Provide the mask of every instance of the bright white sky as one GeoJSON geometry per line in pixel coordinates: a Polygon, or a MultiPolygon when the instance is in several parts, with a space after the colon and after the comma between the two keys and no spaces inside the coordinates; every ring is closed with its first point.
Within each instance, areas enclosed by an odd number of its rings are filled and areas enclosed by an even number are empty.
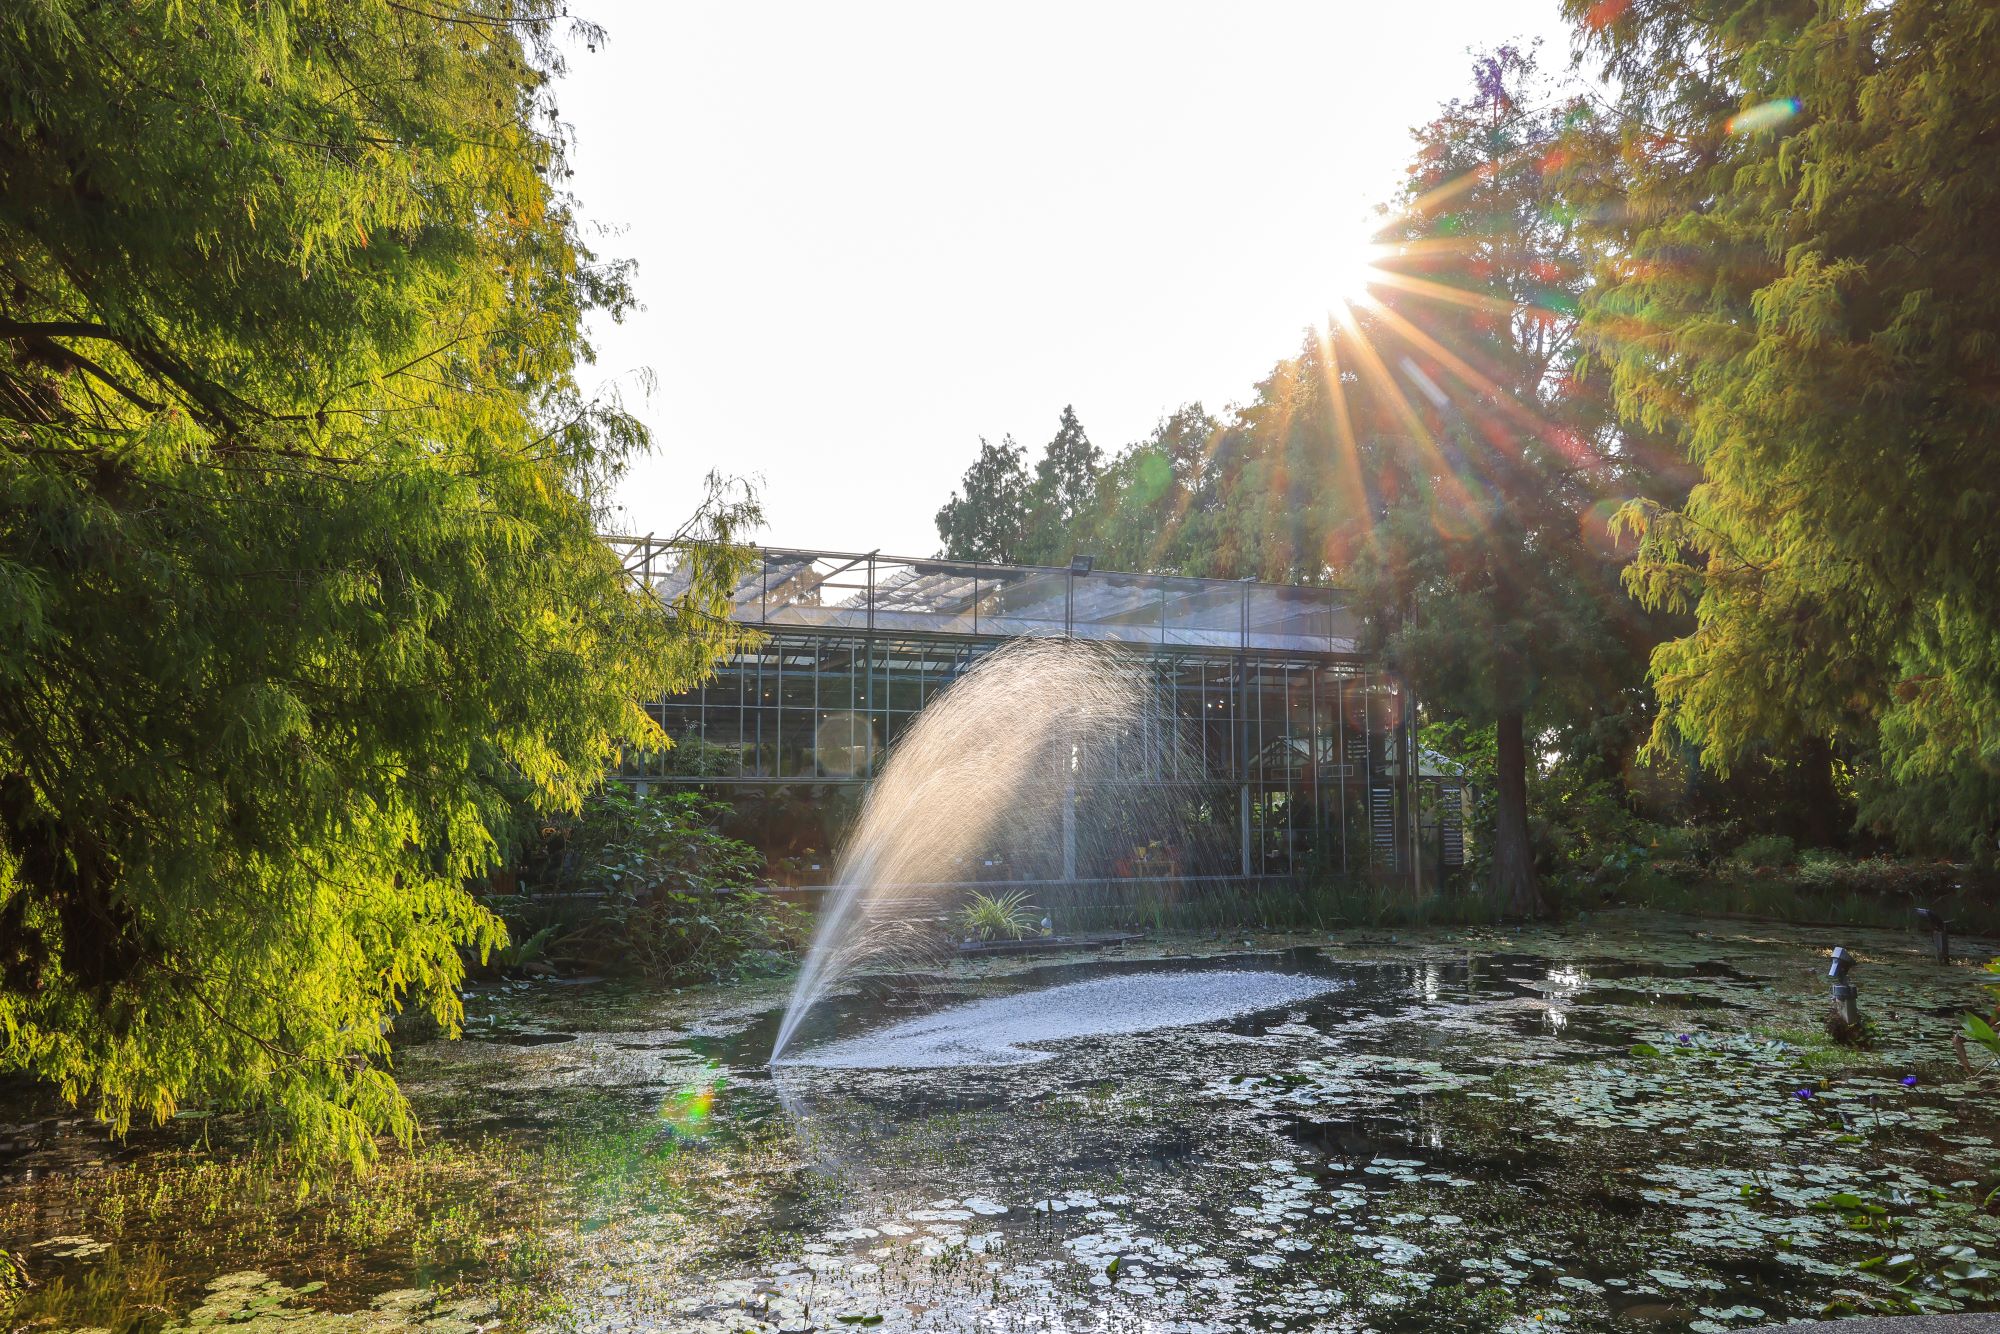
{"type": "Polygon", "coordinates": [[[590,221],[620,228],[599,250],[636,259],[641,313],[597,331],[599,377],[632,387],[631,404],[656,432],[656,451],[623,486],[624,527],[667,531],[691,509],[710,467],[758,479],[770,543],[910,555],[938,549],[932,517],[976,452],[979,438],[1011,434],[1038,454],[1068,402],[1105,452],[1145,435],[1163,413],[1196,398],[1217,410],[1241,399],[1329,308],[1373,205],[1394,194],[1409,156],[1409,128],[1470,86],[1468,48],[1542,36],[1550,69],[1568,59],[1556,0],[1307,0],[1295,3],[754,4],[581,0],[574,8],[608,26],[608,47],[576,51],[559,102],[577,134],[575,187],[590,221]],[[637,401],[635,370],[657,374],[651,398],[637,401]]]}

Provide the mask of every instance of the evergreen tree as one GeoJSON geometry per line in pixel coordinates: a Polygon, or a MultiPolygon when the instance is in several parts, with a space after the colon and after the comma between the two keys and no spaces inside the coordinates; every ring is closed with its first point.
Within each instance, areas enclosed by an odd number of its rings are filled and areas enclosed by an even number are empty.
{"type": "Polygon", "coordinates": [[[1589,331],[1627,420],[1674,434],[1702,474],[1686,505],[1631,510],[1645,541],[1630,584],[1648,604],[1693,609],[1695,628],[1654,653],[1651,672],[1662,704],[1655,745],[1686,737],[1720,770],[1776,741],[1812,739],[1881,758],[1870,814],[1912,836],[1990,855],[2000,824],[2000,422],[2000,232],[1991,221],[2000,207],[2000,27],[1990,0],[1913,0],[1815,5],[1788,0],[1565,0],[1582,37],[1605,58],[1623,100],[1617,193],[1593,214],[1607,250],[1606,286],[1591,304],[1589,331]]]}
{"type": "MultiPolygon", "coordinates": [[[[636,596],[594,533],[594,499],[645,435],[635,420],[577,387],[585,313],[627,308],[627,275],[580,244],[548,87],[554,1],[125,4],[39,0],[0,23],[0,1066],[45,1080],[122,1131],[134,1116],[164,1118],[189,1101],[256,1107],[309,1158],[366,1158],[379,1131],[411,1128],[388,1068],[388,1025],[406,1004],[456,1027],[462,948],[489,949],[502,931],[464,886],[493,866],[516,799],[573,810],[627,739],[660,740],[636,701],[690,685],[736,637],[719,616],[742,556],[728,547],[697,556],[691,586],[673,604],[636,596]]],[[[689,534],[728,538],[755,508],[723,496],[689,534]]]]}
{"type": "Polygon", "coordinates": [[[982,437],[978,456],[963,476],[962,486],[937,513],[935,522],[943,545],[942,554],[946,559],[1014,563],[1023,560],[1029,529],[1029,486],[1025,464],[1025,451],[1009,436],[996,445],[982,437]]]}
{"type": "Polygon", "coordinates": [[[1038,564],[1064,564],[1091,541],[1098,475],[1102,466],[1102,453],[1089,439],[1072,406],[1064,406],[1057,434],[1051,439],[1037,463],[1026,498],[1028,530],[1022,559],[1038,564]]]}

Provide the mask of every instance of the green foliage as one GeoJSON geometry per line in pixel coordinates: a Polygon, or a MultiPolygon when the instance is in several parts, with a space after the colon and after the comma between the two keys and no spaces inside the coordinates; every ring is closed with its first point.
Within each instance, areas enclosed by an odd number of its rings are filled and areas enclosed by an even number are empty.
{"type": "Polygon", "coordinates": [[[1739,846],[1734,855],[1737,859],[1754,867],[1779,867],[1793,864],[1796,859],[1796,850],[1792,839],[1781,835],[1765,835],[1751,838],[1739,846]]]}
{"type": "Polygon", "coordinates": [[[762,859],[753,847],[724,835],[718,827],[728,808],[695,792],[670,788],[642,798],[614,783],[587,798],[577,817],[549,824],[524,878],[525,893],[499,905],[511,928],[541,937],[548,960],[595,971],[632,974],[676,985],[717,979],[755,967],[773,968],[804,945],[806,913],[756,888],[762,859]]]}
{"type": "Polygon", "coordinates": [[[1036,907],[1029,902],[1025,891],[1010,891],[991,896],[976,890],[956,914],[956,923],[965,938],[986,941],[1003,939],[1019,940],[1037,929],[1036,907]]]}
{"type": "Polygon", "coordinates": [[[1708,831],[1697,826],[1683,825],[1668,827],[1658,827],[1650,831],[1649,847],[1655,859],[1704,864],[1710,855],[1711,846],[1708,831]]]}
{"type": "MultiPolygon", "coordinates": [[[[2000,1065],[2000,1031],[1996,1030],[1995,1023],[2000,1021],[2000,982],[1986,988],[1994,1002],[1988,1016],[1969,1013],[1964,1015],[1960,1037],[1960,1061],[1970,1069],[1972,1063],[1964,1056],[1963,1043],[1969,1041],[1985,1049],[1991,1055],[1986,1068],[1990,1070],[2000,1065]]],[[[1993,959],[1985,967],[1985,973],[2000,979],[2000,959],[1993,959]]]]}
{"type": "Polygon", "coordinates": [[[996,445],[982,438],[978,456],[963,477],[963,495],[956,490],[936,515],[936,525],[944,545],[941,554],[949,559],[1009,563],[1021,561],[1027,536],[1029,484],[1025,467],[1025,451],[1009,436],[996,445]]]}
{"type": "Polygon", "coordinates": [[[1948,864],[1883,857],[1847,860],[1809,855],[1795,873],[1798,883],[1813,890],[1868,895],[1884,899],[1899,899],[1915,905],[1953,895],[1960,887],[1961,870],[1948,864]]]}
{"type": "Polygon", "coordinates": [[[1494,829],[1496,818],[1497,741],[1494,726],[1477,726],[1462,718],[1424,722],[1419,729],[1419,744],[1424,751],[1437,756],[1453,767],[1470,798],[1464,826],[1468,873],[1474,884],[1491,884],[1494,829]]]}
{"type": "Polygon", "coordinates": [[[1066,564],[1075,553],[1088,549],[1095,513],[1097,480],[1101,465],[1101,452],[1089,439],[1071,406],[1064,406],[1058,430],[1035,465],[1034,478],[1026,494],[1027,520],[1021,559],[1040,564],[1066,564]]]}
{"type": "Polygon", "coordinates": [[[1102,525],[1098,510],[1103,458],[1070,406],[1064,406],[1057,431],[1034,466],[1032,479],[1026,469],[1027,452],[1007,436],[998,447],[983,439],[978,457],[963,476],[961,486],[935,516],[945,556],[954,559],[1065,566],[1075,554],[1089,550],[1102,525]]]}
{"type": "MultiPolygon", "coordinates": [[[[628,308],[625,268],[599,262],[580,240],[548,79],[557,64],[554,3],[139,4],[33,0],[0,29],[0,800],[0,1068],[43,1079],[117,1129],[202,1101],[254,1107],[310,1161],[370,1158],[378,1132],[412,1129],[387,1065],[389,1020],[409,1005],[454,1028],[462,955],[497,948],[503,929],[463,888],[492,867],[516,802],[574,808],[627,740],[659,741],[636,701],[690,685],[737,636],[714,617],[743,557],[729,545],[694,554],[689,592],[672,604],[634,595],[593,531],[597,497],[646,435],[618,406],[579,389],[584,315],[628,308]]],[[[744,498],[719,495],[688,535],[727,538],[755,512],[744,498]]]]}
{"type": "MultiPolygon", "coordinates": [[[[1258,550],[1245,550],[1238,538],[1261,533],[1254,521],[1233,516],[1262,501],[1239,490],[1241,433],[1228,431],[1197,402],[1185,405],[1162,419],[1146,439],[1128,446],[1107,464],[1098,484],[1094,534],[1102,563],[1114,569],[1173,572],[1197,576],[1241,577],[1262,568],[1258,550]]],[[[1274,529],[1268,536],[1274,545],[1280,534],[1274,529]]]]}
{"type": "Polygon", "coordinates": [[[2000,328],[2000,235],[1990,223],[2000,197],[1991,127],[2000,119],[2000,29],[1986,0],[1921,0],[1810,6],[1755,0],[1565,0],[1623,98],[1603,206],[1592,210],[1605,284],[1589,304],[1589,337],[1627,421],[1674,435],[1702,475],[1684,506],[1633,505],[1622,518],[1642,539],[1627,582],[1648,605],[1693,611],[1695,628],[1655,651],[1651,674],[1662,704],[1653,745],[1686,737],[1718,771],[1768,743],[1816,737],[1865,756],[1880,753],[1862,816],[1908,840],[1990,855],[2000,826],[2000,518],[2000,399],[1988,390],[2000,328]]]}
{"type": "Polygon", "coordinates": [[[1530,778],[1531,836],[1538,864],[1559,878],[1610,881],[1644,870],[1660,855],[1661,831],[1634,813],[1628,793],[1618,781],[1580,763],[1562,763],[1538,772],[1530,778]]]}
{"type": "Polygon", "coordinates": [[[1604,394],[1578,362],[1577,311],[1598,259],[1572,200],[1577,185],[1560,167],[1559,145],[1593,119],[1586,102],[1559,97],[1539,73],[1534,53],[1504,46],[1476,60],[1472,96],[1452,102],[1416,134],[1419,151],[1399,210],[1380,232],[1393,245],[1382,292],[1336,330],[1320,361],[1352,423],[1357,470],[1345,542],[1378,645],[1431,709],[1497,727],[1494,876],[1518,911],[1533,911],[1538,901],[1529,852],[1528,777],[1537,734],[1570,719],[1619,710],[1651,628],[1618,590],[1606,519],[1617,500],[1653,485],[1641,453],[1614,426],[1604,394]]]}

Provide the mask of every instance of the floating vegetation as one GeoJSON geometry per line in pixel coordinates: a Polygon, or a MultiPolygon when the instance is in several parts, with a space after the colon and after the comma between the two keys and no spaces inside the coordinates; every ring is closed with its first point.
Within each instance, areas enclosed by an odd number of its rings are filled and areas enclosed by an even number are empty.
{"type": "Polygon", "coordinates": [[[1627,915],[1564,930],[1399,932],[1395,939],[1163,941],[1114,961],[954,963],[919,977],[860,979],[830,1000],[826,1026],[843,1038],[1118,973],[1173,979],[1230,970],[1319,980],[1193,1026],[1105,1032],[1096,1024],[1048,1026],[1027,1063],[916,1068],[763,1067],[778,1016],[771,986],[655,998],[607,989],[497,988],[474,996],[471,1031],[575,1033],[570,1043],[422,1043],[401,1060],[431,1138],[417,1154],[301,1201],[291,1185],[189,1143],[93,1166],[71,1128],[28,1155],[39,1176],[0,1184],[0,1240],[34,1282],[11,1321],[45,1330],[109,1326],[145,1307],[161,1327],[668,1329],[735,1334],[854,1328],[1143,1329],[1603,1330],[1639,1322],[1712,1334],[1806,1315],[2000,1308],[2000,1118],[1989,1084],[1959,1067],[1950,1044],[1966,1009],[1990,1010],[1977,966],[1937,967],[1911,938],[1847,936],[1865,960],[1873,1050],[1836,1048],[1818,1026],[1828,941],[1808,930],[1627,915]]]}

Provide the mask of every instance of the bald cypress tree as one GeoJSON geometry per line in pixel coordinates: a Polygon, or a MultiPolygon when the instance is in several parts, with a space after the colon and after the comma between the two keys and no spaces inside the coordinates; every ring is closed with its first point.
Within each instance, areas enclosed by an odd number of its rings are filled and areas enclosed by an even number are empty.
{"type": "Polygon", "coordinates": [[[1381,234],[1391,247],[1376,294],[1329,340],[1327,373],[1348,377],[1354,478],[1344,550],[1371,610],[1373,636],[1430,708],[1496,729],[1494,889],[1516,913],[1537,913],[1542,903],[1530,840],[1528,793],[1538,734],[1564,720],[1617,708],[1651,630],[1619,589],[1607,522],[1617,502],[1654,484],[1643,450],[1613,422],[1606,393],[1585,374],[1576,337],[1579,303],[1592,278],[1593,257],[1569,195],[1575,187],[1560,151],[1590,113],[1539,78],[1533,53],[1504,47],[1476,59],[1471,96],[1453,101],[1417,133],[1418,151],[1402,207],[1381,234]]]}
{"type": "MultiPolygon", "coordinates": [[[[584,314],[628,307],[627,270],[597,260],[580,240],[548,86],[556,5],[541,2],[136,5],[42,0],[0,23],[0,801],[0,1069],[38,1076],[118,1129],[193,1102],[255,1108],[308,1159],[367,1158],[377,1133],[411,1128],[388,1066],[387,1025],[407,1006],[456,1027],[462,950],[491,948],[503,930],[464,886],[495,864],[515,802],[574,808],[626,739],[661,740],[635,702],[692,683],[734,640],[717,614],[739,558],[726,547],[705,558],[677,604],[634,595],[594,533],[597,497],[646,435],[636,420],[581,388],[584,314]]],[[[725,497],[691,531],[726,539],[753,510],[725,497]]]]}
{"type": "Polygon", "coordinates": [[[1990,857],[2000,826],[2000,405],[2000,232],[1992,224],[2000,203],[2000,22],[1984,0],[1815,5],[1781,0],[1638,0],[1614,6],[1565,0],[1582,36],[1608,63],[1623,97],[1611,192],[1591,216],[1606,262],[1586,329],[1628,421],[1674,435],[1701,476],[1684,506],[1636,506],[1627,517],[1645,538],[1629,582],[1649,604],[1693,611],[1695,627],[1654,654],[1651,673],[1663,707],[1654,743],[1694,742],[1708,766],[1725,770],[1777,739],[1846,749],[1876,774],[1865,813],[1913,840],[1990,857]]]}

